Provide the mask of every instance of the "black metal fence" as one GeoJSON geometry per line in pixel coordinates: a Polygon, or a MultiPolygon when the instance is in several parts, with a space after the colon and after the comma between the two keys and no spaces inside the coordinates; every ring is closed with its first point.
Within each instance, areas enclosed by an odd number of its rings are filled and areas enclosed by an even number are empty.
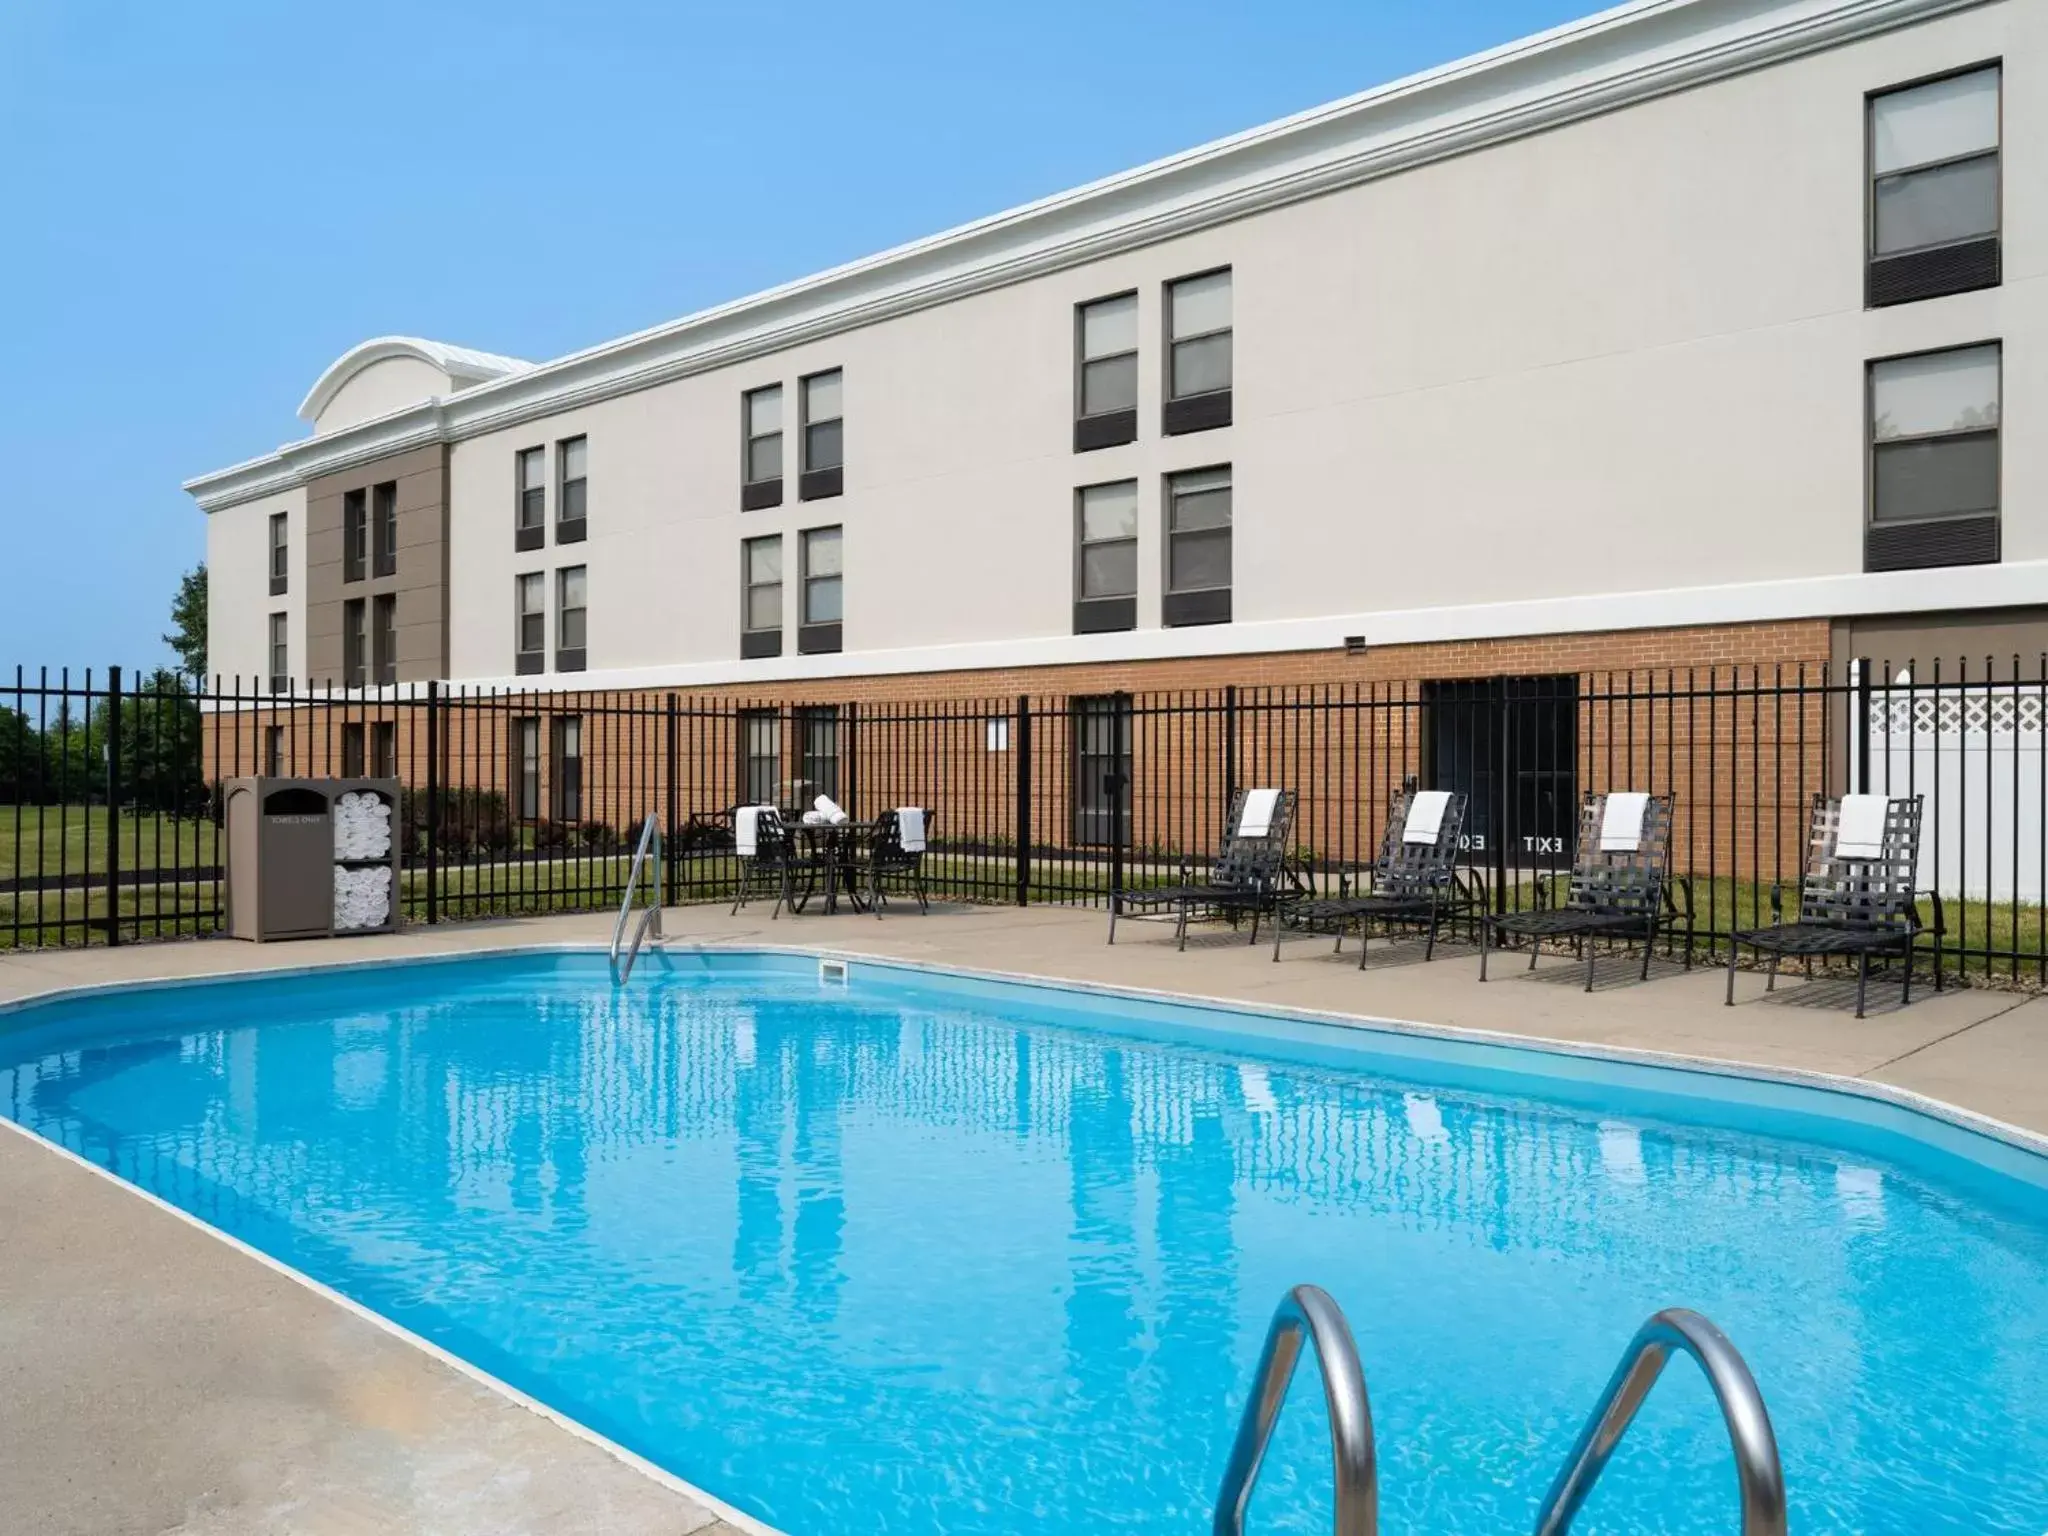
{"type": "Polygon", "coordinates": [[[646,814],[662,816],[675,901],[730,900],[737,873],[729,829],[734,804],[769,802],[800,810],[826,794],[860,817],[912,802],[935,813],[927,882],[938,897],[977,902],[1103,905],[1114,888],[1170,880],[1213,853],[1237,788],[1281,784],[1298,792],[1295,863],[1303,879],[1329,887],[1370,865],[1391,796],[1408,780],[1471,794],[1466,860],[1497,909],[1524,905],[1571,864],[1579,796],[1624,787],[1671,793],[1676,803],[1674,866],[1687,879],[1707,954],[1731,928],[1769,922],[1772,887],[1797,890],[1812,796],[1866,788],[1925,797],[1922,885],[1946,898],[1942,961],[1949,973],[2035,986],[2048,980],[2047,658],[1736,667],[1159,692],[936,699],[755,699],[644,691],[488,692],[433,685],[377,692],[202,683],[170,672],[20,672],[0,689],[0,945],[119,943],[212,933],[223,919],[222,782],[235,776],[387,774],[404,781],[402,909],[411,921],[610,908],[620,901],[633,837],[646,814]]]}

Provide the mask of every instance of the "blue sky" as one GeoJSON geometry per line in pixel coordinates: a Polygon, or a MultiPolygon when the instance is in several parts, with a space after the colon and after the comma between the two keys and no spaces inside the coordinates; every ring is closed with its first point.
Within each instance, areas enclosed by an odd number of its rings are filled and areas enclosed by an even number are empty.
{"type": "Polygon", "coordinates": [[[0,0],[0,292],[0,447],[9,471],[5,520],[12,579],[0,608],[0,666],[154,664],[177,576],[203,556],[204,521],[179,482],[303,435],[293,409],[325,364],[360,338],[404,332],[542,360],[1076,184],[1589,13],[1589,0],[1046,0],[1023,6],[872,0],[858,4],[532,3],[528,0],[359,0],[328,6],[200,0],[0,0]]]}

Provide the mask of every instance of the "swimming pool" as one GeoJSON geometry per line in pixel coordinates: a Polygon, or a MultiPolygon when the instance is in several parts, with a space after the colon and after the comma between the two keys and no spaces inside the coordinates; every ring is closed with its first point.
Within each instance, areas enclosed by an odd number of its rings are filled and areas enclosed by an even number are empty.
{"type": "MultiPolygon", "coordinates": [[[[1797,1532],[2048,1530],[2048,1157],[1900,1107],[1799,1086],[857,962],[839,986],[803,955],[668,953],[645,956],[628,989],[613,992],[602,955],[546,953],[75,996],[0,1014],[0,1112],[279,1258],[793,1536],[846,1532],[1203,1531],[1269,1313],[1292,1283],[1322,1284],[1349,1313],[1373,1393],[1386,1532],[1524,1530],[1634,1327],[1666,1304],[1703,1310],[1744,1350],[1773,1412],[1797,1532]]],[[[1734,1477],[1708,1390],[1687,1362],[1670,1368],[1576,1528],[1701,1534],[1733,1529],[1734,1477]]],[[[1328,1530],[1328,1450],[1320,1396],[1305,1365],[1252,1508],[1253,1530],[1328,1530]]]]}

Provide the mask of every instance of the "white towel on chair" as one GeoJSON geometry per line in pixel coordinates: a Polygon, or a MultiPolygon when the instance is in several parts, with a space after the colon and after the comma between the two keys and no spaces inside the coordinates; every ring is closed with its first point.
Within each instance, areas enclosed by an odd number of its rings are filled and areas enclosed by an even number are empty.
{"type": "Polygon", "coordinates": [[[829,797],[821,794],[814,801],[814,808],[822,817],[825,823],[833,825],[845,824],[849,819],[848,814],[834,801],[829,797]]]}
{"type": "Polygon", "coordinates": [[[1836,857],[1850,859],[1875,859],[1883,856],[1885,849],[1885,830],[1890,800],[1888,796],[1877,794],[1851,794],[1843,797],[1840,804],[1835,850],[1836,857]]]}
{"type": "Polygon", "coordinates": [[[1605,796],[1599,839],[1600,852],[1637,852],[1640,847],[1643,823],[1649,797],[1646,792],[1610,792],[1605,796]]]}
{"type": "Polygon", "coordinates": [[[1439,841],[1443,822],[1450,798],[1450,791],[1417,791],[1413,797],[1404,823],[1403,838],[1404,843],[1434,845],[1439,841]]]}
{"type": "Polygon", "coordinates": [[[1280,790],[1272,788],[1256,788],[1246,792],[1235,835],[1242,838],[1265,838],[1271,834],[1273,818],[1277,810],[1280,790]]]}
{"type": "Polygon", "coordinates": [[[919,807],[899,807],[896,811],[899,844],[905,853],[920,853],[926,850],[926,832],[925,811],[919,807]]]}
{"type": "Polygon", "coordinates": [[[766,808],[759,806],[741,806],[735,810],[735,848],[739,857],[755,857],[758,849],[758,819],[766,808]]]}

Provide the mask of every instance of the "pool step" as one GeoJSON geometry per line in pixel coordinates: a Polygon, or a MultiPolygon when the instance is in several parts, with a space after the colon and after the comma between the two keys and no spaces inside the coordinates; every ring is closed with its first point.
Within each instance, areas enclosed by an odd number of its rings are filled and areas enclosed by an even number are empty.
{"type": "MultiPolygon", "coordinates": [[[[1727,1336],[1700,1313],[1677,1307],[1657,1312],[1636,1332],[1541,1507],[1536,1536],[1565,1536],[1674,1350],[1688,1353],[1707,1375],[1729,1433],[1740,1489],[1741,1536],[1786,1536],[1786,1510],[1781,1463],[1767,1410],[1749,1367],[1727,1336]]],[[[1376,1460],[1365,1376],[1348,1323],[1335,1301],[1319,1287],[1301,1284],[1288,1292],[1272,1318],[1218,1496],[1213,1525],[1214,1536],[1240,1536],[1264,1455],[1306,1340],[1314,1344],[1325,1389],[1336,1487],[1336,1536],[1376,1536],[1378,1528],[1376,1460]]]]}

